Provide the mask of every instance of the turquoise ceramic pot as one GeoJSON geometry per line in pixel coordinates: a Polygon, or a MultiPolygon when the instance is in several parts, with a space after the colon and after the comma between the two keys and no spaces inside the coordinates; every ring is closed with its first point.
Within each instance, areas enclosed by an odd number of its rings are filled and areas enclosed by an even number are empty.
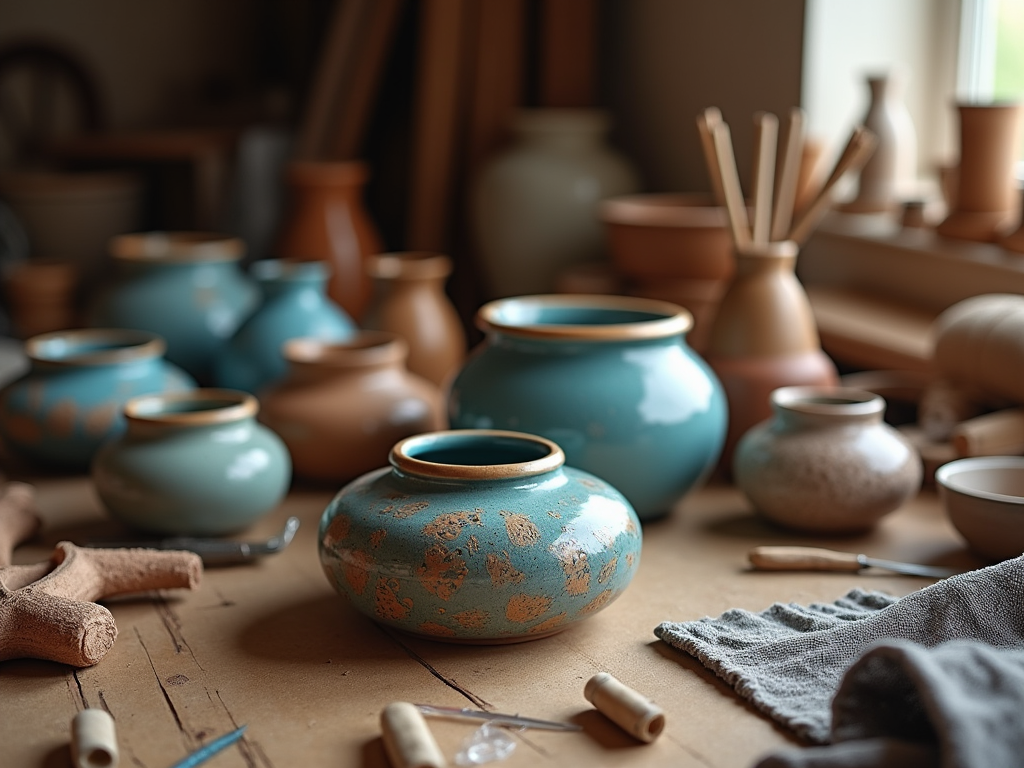
{"type": "Polygon", "coordinates": [[[33,337],[25,342],[25,351],[30,363],[29,370],[0,390],[0,435],[10,450],[28,460],[70,470],[87,469],[100,444],[124,430],[123,405],[137,395],[193,389],[196,385],[190,376],[163,358],[164,341],[150,332],[120,329],[80,329],[55,332],[33,337]]]}
{"type": "Polygon", "coordinates": [[[330,268],[323,262],[292,262],[280,260],[267,260],[253,263],[251,273],[262,292],[262,304],[239,328],[213,364],[213,378],[217,386],[256,393],[288,373],[288,364],[282,353],[284,342],[294,338],[309,338],[331,342],[348,340],[356,330],[354,323],[344,311],[325,295],[330,268]]]}
{"type": "Polygon", "coordinates": [[[702,359],[685,342],[684,335],[693,323],[688,311],[669,303],[629,297],[565,295],[509,298],[489,303],[479,310],[476,321],[487,337],[462,368],[450,389],[449,410],[451,428],[513,429],[543,435],[562,446],[568,464],[592,473],[614,485],[629,499],[642,521],[667,514],[676,502],[707,477],[720,456],[727,424],[727,406],[720,383],[702,359]]]}
{"type": "Polygon", "coordinates": [[[517,642],[551,635],[595,614],[623,593],[639,566],[642,538],[639,521],[627,500],[619,492],[593,475],[564,466],[564,454],[556,444],[537,436],[511,432],[467,430],[427,433],[402,440],[391,450],[390,467],[370,472],[341,489],[322,515],[319,532],[320,559],[331,583],[363,613],[381,623],[432,639],[477,643],[517,642]]]}
{"type": "Polygon", "coordinates": [[[113,517],[130,526],[158,534],[201,536],[226,534],[241,530],[275,508],[287,493],[292,473],[288,451],[276,434],[256,421],[258,402],[251,394],[231,390],[198,389],[192,392],[134,398],[124,407],[128,427],[121,436],[103,445],[93,462],[92,475],[98,496],[113,517]]]}
{"type": "Polygon", "coordinates": [[[260,298],[252,280],[238,267],[244,249],[240,240],[211,233],[190,232],[152,233],[120,235],[112,240],[111,251],[116,269],[115,280],[105,289],[98,292],[90,311],[90,324],[95,326],[143,329],[156,333],[167,342],[167,358],[187,371],[203,384],[212,382],[211,362],[224,351],[228,341],[242,323],[255,309],[260,298]]]}

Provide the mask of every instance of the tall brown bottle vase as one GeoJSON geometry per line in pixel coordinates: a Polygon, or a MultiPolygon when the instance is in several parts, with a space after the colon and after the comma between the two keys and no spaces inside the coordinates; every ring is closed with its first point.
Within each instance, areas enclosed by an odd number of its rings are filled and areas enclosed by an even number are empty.
{"type": "Polygon", "coordinates": [[[260,420],[278,434],[289,448],[295,476],[317,482],[342,483],[387,464],[390,447],[407,436],[446,428],[445,401],[438,387],[406,369],[408,348],[404,340],[390,333],[364,330],[345,342],[326,342],[308,338],[292,339],[284,344],[284,355],[290,370],[283,379],[260,392],[260,420]]]}
{"type": "Polygon", "coordinates": [[[367,262],[368,272],[373,280],[373,291],[370,304],[363,321],[363,328],[392,332],[405,339],[409,346],[408,369],[423,377],[444,388],[465,359],[467,341],[465,330],[454,306],[445,292],[445,283],[452,271],[452,261],[445,255],[428,252],[397,252],[371,256],[367,262]]]}
{"type": "Polygon", "coordinates": [[[770,395],[775,388],[793,385],[830,386],[838,384],[837,370],[831,359],[822,351],[815,321],[806,293],[794,273],[798,247],[793,241],[782,241],[759,247],[750,246],[736,249],[736,274],[720,304],[713,323],[704,357],[721,381],[729,404],[729,425],[719,471],[727,475],[736,443],[749,429],[772,415],[770,395]]]}
{"type": "Polygon", "coordinates": [[[366,258],[383,250],[379,233],[363,202],[363,189],[369,177],[369,169],[363,162],[341,162],[297,161],[286,167],[286,178],[289,194],[289,207],[283,221],[277,252],[281,258],[302,261],[321,260],[330,263],[332,271],[327,294],[356,321],[360,321],[370,300],[372,287],[365,266],[366,258]]]}
{"type": "Polygon", "coordinates": [[[958,104],[960,127],[960,152],[954,208],[936,228],[938,234],[945,237],[985,242],[998,241],[1014,223],[1018,212],[1015,170],[1022,113],[1020,104],[958,104]]]}

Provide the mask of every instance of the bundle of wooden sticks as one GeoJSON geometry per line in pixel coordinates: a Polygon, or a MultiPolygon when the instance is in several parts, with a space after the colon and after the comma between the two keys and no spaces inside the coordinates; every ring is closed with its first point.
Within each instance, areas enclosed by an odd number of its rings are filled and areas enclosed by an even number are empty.
{"type": "Polygon", "coordinates": [[[737,248],[763,247],[772,242],[790,240],[803,245],[832,205],[836,187],[845,176],[859,172],[875,150],[878,137],[863,126],[856,127],[829,176],[801,210],[794,211],[803,148],[805,117],[802,110],[794,108],[788,116],[780,152],[778,144],[779,121],[776,115],[760,111],[754,115],[755,133],[751,217],[740,183],[729,127],[716,107],[709,107],[696,118],[716,202],[727,210],[732,238],[737,248]],[[777,154],[780,171],[776,173],[777,154]]]}

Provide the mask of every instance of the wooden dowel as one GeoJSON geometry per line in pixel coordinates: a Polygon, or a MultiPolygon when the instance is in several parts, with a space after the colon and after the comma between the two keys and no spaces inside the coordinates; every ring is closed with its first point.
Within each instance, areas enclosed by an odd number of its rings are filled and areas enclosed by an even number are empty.
{"type": "Polygon", "coordinates": [[[772,199],[774,181],[775,161],[777,149],[778,119],[773,113],[757,112],[754,118],[754,143],[753,186],[754,194],[752,240],[754,245],[767,245],[770,239],[772,199]]]}
{"type": "Polygon", "coordinates": [[[734,155],[730,129],[724,121],[711,127],[719,170],[722,180],[727,212],[734,244],[738,247],[747,247],[751,241],[747,212],[734,155]]]}
{"type": "Polygon", "coordinates": [[[725,194],[712,131],[713,126],[721,122],[721,114],[717,107],[708,107],[697,118],[697,126],[710,180],[715,204],[722,208],[726,206],[725,194]]]}
{"type": "Polygon", "coordinates": [[[794,108],[788,116],[784,141],[780,142],[782,146],[782,152],[774,197],[772,223],[770,236],[772,240],[782,240],[786,237],[791,225],[798,185],[804,140],[805,113],[799,108],[794,108]]]}
{"type": "Polygon", "coordinates": [[[662,709],[640,693],[622,683],[607,672],[601,672],[590,678],[585,686],[584,695],[599,711],[628,733],[644,743],[653,742],[665,729],[665,717],[662,709]]]}
{"type": "Polygon", "coordinates": [[[874,151],[878,138],[867,129],[859,128],[855,132],[830,176],[817,195],[799,217],[794,225],[789,238],[799,244],[803,244],[813,231],[832,204],[832,196],[839,181],[848,173],[856,173],[862,168],[874,151]]]}

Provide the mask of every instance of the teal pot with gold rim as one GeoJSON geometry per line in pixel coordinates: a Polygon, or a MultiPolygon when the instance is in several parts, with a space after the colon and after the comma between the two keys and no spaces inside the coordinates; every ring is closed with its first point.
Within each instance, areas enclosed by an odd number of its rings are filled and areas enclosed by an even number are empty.
{"type": "Polygon", "coordinates": [[[594,615],[622,594],[638,569],[642,540],[640,523],[628,501],[617,490],[589,473],[566,466],[563,452],[554,442],[538,436],[507,431],[453,430],[416,435],[396,443],[390,454],[390,466],[370,472],[342,488],[324,511],[319,528],[319,558],[332,585],[362,613],[385,625],[436,640],[482,644],[517,642],[551,635],[594,615]]]}
{"type": "Polygon", "coordinates": [[[135,233],[113,237],[110,249],[115,269],[114,279],[94,296],[88,313],[89,325],[101,327],[135,328],[155,332],[167,342],[167,359],[183,368],[204,385],[212,383],[212,363],[224,350],[229,340],[259,304],[259,293],[253,281],[238,267],[245,250],[240,239],[216,233],[179,231],[135,233]]]}
{"type": "Polygon", "coordinates": [[[197,389],[191,392],[133,398],[124,408],[127,428],[122,435],[103,445],[92,464],[92,476],[98,496],[112,517],[132,527],[157,534],[212,536],[240,531],[273,510],[286,495],[292,475],[289,452],[275,433],[255,420],[260,406],[254,396],[240,391],[217,389],[197,389]]]}
{"type": "Polygon", "coordinates": [[[228,342],[223,352],[213,362],[213,379],[216,386],[247,391],[256,394],[285,375],[290,367],[282,352],[285,342],[297,338],[306,338],[329,342],[341,342],[355,335],[356,327],[351,318],[325,294],[331,268],[323,261],[300,262],[270,259],[256,262],[250,267],[250,273],[261,291],[260,305],[241,325],[228,342]]]}
{"type": "Polygon", "coordinates": [[[164,359],[165,344],[161,338],[150,332],[124,329],[74,329],[38,335],[26,340],[24,347],[30,369],[0,389],[0,435],[10,452],[31,462],[68,470],[86,470],[102,443],[124,430],[123,405],[133,397],[146,394],[191,390],[197,385],[189,375],[164,359]]]}
{"type": "Polygon", "coordinates": [[[727,406],[721,385],[703,359],[686,344],[685,335],[693,323],[689,311],[670,303],[627,296],[521,296],[487,303],[477,313],[477,325],[487,335],[456,376],[449,393],[449,415],[451,428],[486,428],[519,430],[548,437],[564,449],[567,464],[603,478],[626,495],[642,521],[665,516],[684,495],[705,480],[719,458],[727,425],[727,406]]]}

